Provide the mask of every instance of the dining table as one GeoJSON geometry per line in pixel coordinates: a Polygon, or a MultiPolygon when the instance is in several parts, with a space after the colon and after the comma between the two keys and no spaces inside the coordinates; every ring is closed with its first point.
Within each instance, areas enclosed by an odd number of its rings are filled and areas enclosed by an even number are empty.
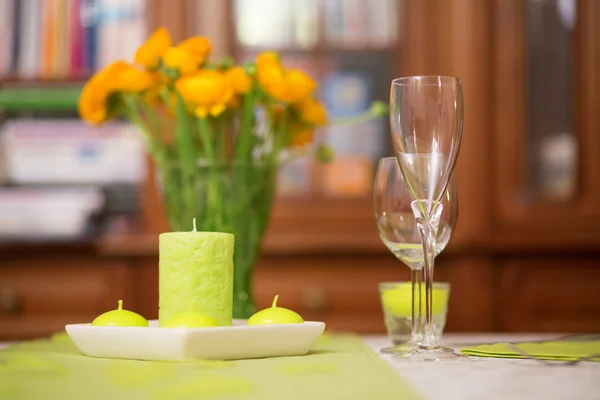
{"type": "MultiPolygon", "coordinates": [[[[425,399],[446,400],[518,400],[522,399],[567,400],[587,400],[600,399],[600,362],[583,362],[575,364],[557,363],[546,363],[533,359],[478,357],[466,357],[462,359],[452,359],[445,361],[425,362],[398,360],[387,354],[382,354],[379,350],[390,345],[387,337],[379,335],[363,336],[363,340],[395,369],[412,388],[425,399]]],[[[459,334],[446,334],[442,337],[441,344],[456,350],[481,344],[533,342],[558,339],[567,335],[559,333],[518,333],[461,333],[459,334]]]]}
{"type": "MultiPolygon", "coordinates": [[[[502,400],[506,399],[583,400],[591,400],[600,399],[600,362],[560,363],[553,364],[534,359],[501,358],[489,357],[467,357],[433,362],[413,361],[396,358],[392,355],[380,353],[381,349],[391,344],[385,335],[362,335],[362,339],[375,353],[389,364],[398,374],[422,399],[449,400],[502,400]]],[[[470,333],[449,333],[442,337],[441,344],[459,351],[465,347],[489,343],[512,343],[558,339],[564,334],[538,333],[527,334],[470,333]]],[[[0,342],[0,348],[8,346],[10,342],[0,342]]]]}

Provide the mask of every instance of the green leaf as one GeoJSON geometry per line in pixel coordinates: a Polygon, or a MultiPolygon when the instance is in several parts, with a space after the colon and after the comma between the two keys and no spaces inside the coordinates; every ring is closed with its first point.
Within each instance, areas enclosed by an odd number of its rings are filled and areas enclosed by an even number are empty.
{"type": "Polygon", "coordinates": [[[335,156],[333,149],[332,149],[328,146],[324,144],[322,144],[318,146],[318,147],[315,154],[317,159],[321,162],[324,163],[328,163],[332,162],[335,156]]]}
{"type": "Polygon", "coordinates": [[[389,111],[389,106],[385,102],[379,101],[374,101],[371,105],[370,110],[370,114],[374,117],[381,117],[387,115],[389,111]]]}

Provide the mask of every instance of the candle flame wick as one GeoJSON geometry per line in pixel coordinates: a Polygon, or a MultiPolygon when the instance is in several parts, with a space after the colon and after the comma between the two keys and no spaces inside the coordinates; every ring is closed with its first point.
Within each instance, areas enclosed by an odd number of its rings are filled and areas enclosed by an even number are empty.
{"type": "Polygon", "coordinates": [[[198,231],[196,229],[196,218],[193,218],[193,232],[194,232],[198,231]]]}
{"type": "Polygon", "coordinates": [[[273,301],[272,306],[273,307],[277,307],[278,295],[276,295],[273,301]]]}
{"type": "Polygon", "coordinates": [[[118,300],[118,310],[122,310],[123,301],[122,300],[118,300]]]}

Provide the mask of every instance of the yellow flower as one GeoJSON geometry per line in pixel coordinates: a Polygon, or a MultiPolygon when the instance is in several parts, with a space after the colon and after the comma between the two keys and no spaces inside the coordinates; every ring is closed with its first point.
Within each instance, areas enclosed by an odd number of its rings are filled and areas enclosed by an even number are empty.
{"type": "Polygon", "coordinates": [[[145,71],[142,71],[133,66],[129,66],[119,74],[116,84],[118,90],[129,93],[138,93],[149,89],[156,84],[156,80],[153,74],[145,71]]]}
{"type": "Polygon", "coordinates": [[[282,66],[276,53],[269,52],[262,53],[256,58],[257,68],[257,76],[258,80],[265,92],[275,99],[283,101],[292,104],[299,102],[310,96],[317,86],[316,82],[307,74],[300,70],[294,69],[287,69],[282,66]]]}
{"type": "Polygon", "coordinates": [[[137,50],[135,56],[135,62],[140,65],[148,69],[154,69],[158,67],[159,60],[172,44],[171,38],[168,32],[165,28],[161,27],[154,32],[137,50]]]}
{"type": "Polygon", "coordinates": [[[274,64],[279,65],[280,63],[280,55],[275,52],[261,52],[256,58],[257,67],[258,66],[265,66],[270,64],[274,64]]]}
{"type": "Polygon", "coordinates": [[[301,120],[306,123],[316,126],[320,126],[325,124],[327,119],[327,113],[325,107],[317,100],[313,98],[309,98],[302,101],[295,106],[299,114],[301,120]]]}
{"type": "Polygon", "coordinates": [[[172,69],[178,70],[182,76],[189,75],[196,71],[200,63],[198,63],[196,57],[190,52],[186,50],[179,47],[169,47],[165,52],[163,56],[163,62],[166,67],[172,69]]]}
{"type": "Polygon", "coordinates": [[[290,132],[289,145],[299,147],[312,143],[314,135],[313,128],[306,127],[301,125],[292,125],[290,132]]]}
{"type": "Polygon", "coordinates": [[[118,90],[118,84],[121,74],[130,68],[129,64],[123,61],[119,61],[111,64],[94,75],[85,85],[80,96],[78,103],[78,111],[81,117],[87,122],[94,125],[100,125],[111,117],[108,103],[110,95],[118,90]]]}
{"type": "Polygon", "coordinates": [[[206,60],[211,51],[211,42],[205,37],[199,36],[187,39],[179,43],[177,47],[188,52],[192,54],[196,61],[196,64],[199,65],[203,64],[206,60]]]}
{"type": "Polygon", "coordinates": [[[300,70],[295,69],[285,70],[285,75],[284,75],[287,86],[287,98],[289,103],[295,103],[304,99],[310,95],[316,89],[317,85],[315,81],[307,74],[300,70]]]}
{"type": "Polygon", "coordinates": [[[285,96],[285,90],[283,72],[283,68],[279,62],[279,60],[275,53],[268,52],[259,54],[256,59],[257,69],[257,77],[259,82],[265,91],[274,98],[281,99],[285,96]]]}
{"type": "Polygon", "coordinates": [[[228,79],[233,90],[237,94],[244,94],[249,90],[250,86],[250,80],[248,76],[242,67],[236,66],[226,71],[225,74],[228,79]]]}
{"type": "Polygon", "coordinates": [[[186,103],[191,106],[198,117],[203,118],[210,113],[211,115],[216,116],[222,113],[225,109],[233,94],[233,90],[228,80],[223,73],[212,70],[201,70],[197,73],[187,77],[183,77],[177,80],[176,87],[186,103]]]}

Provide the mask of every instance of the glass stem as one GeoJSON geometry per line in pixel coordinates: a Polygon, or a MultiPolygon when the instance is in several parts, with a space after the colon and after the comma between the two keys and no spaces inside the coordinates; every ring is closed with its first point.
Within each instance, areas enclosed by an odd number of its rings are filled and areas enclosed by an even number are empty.
{"type": "Polygon", "coordinates": [[[424,330],[424,336],[421,345],[423,348],[432,349],[439,347],[437,342],[433,333],[432,304],[432,288],[433,280],[434,258],[434,242],[435,238],[433,238],[426,232],[421,234],[424,245],[425,263],[424,271],[425,279],[425,312],[426,324],[424,330]]]}
{"type": "Polygon", "coordinates": [[[442,209],[441,203],[424,200],[415,200],[412,204],[423,247],[424,259],[424,267],[425,289],[426,293],[425,300],[425,325],[423,331],[423,337],[420,348],[426,350],[434,350],[439,348],[434,332],[432,313],[432,302],[433,298],[432,293],[435,250],[437,230],[442,209]]]}
{"type": "Polygon", "coordinates": [[[412,286],[411,301],[412,306],[411,313],[412,320],[411,335],[411,343],[416,344],[420,343],[420,339],[419,337],[421,326],[420,327],[421,321],[420,296],[420,270],[411,268],[411,282],[412,286]]]}
{"type": "Polygon", "coordinates": [[[418,333],[418,343],[420,344],[423,339],[423,320],[422,315],[423,317],[422,306],[422,289],[423,271],[423,267],[417,271],[416,277],[418,300],[417,298],[418,310],[418,319],[417,323],[418,333]]]}

